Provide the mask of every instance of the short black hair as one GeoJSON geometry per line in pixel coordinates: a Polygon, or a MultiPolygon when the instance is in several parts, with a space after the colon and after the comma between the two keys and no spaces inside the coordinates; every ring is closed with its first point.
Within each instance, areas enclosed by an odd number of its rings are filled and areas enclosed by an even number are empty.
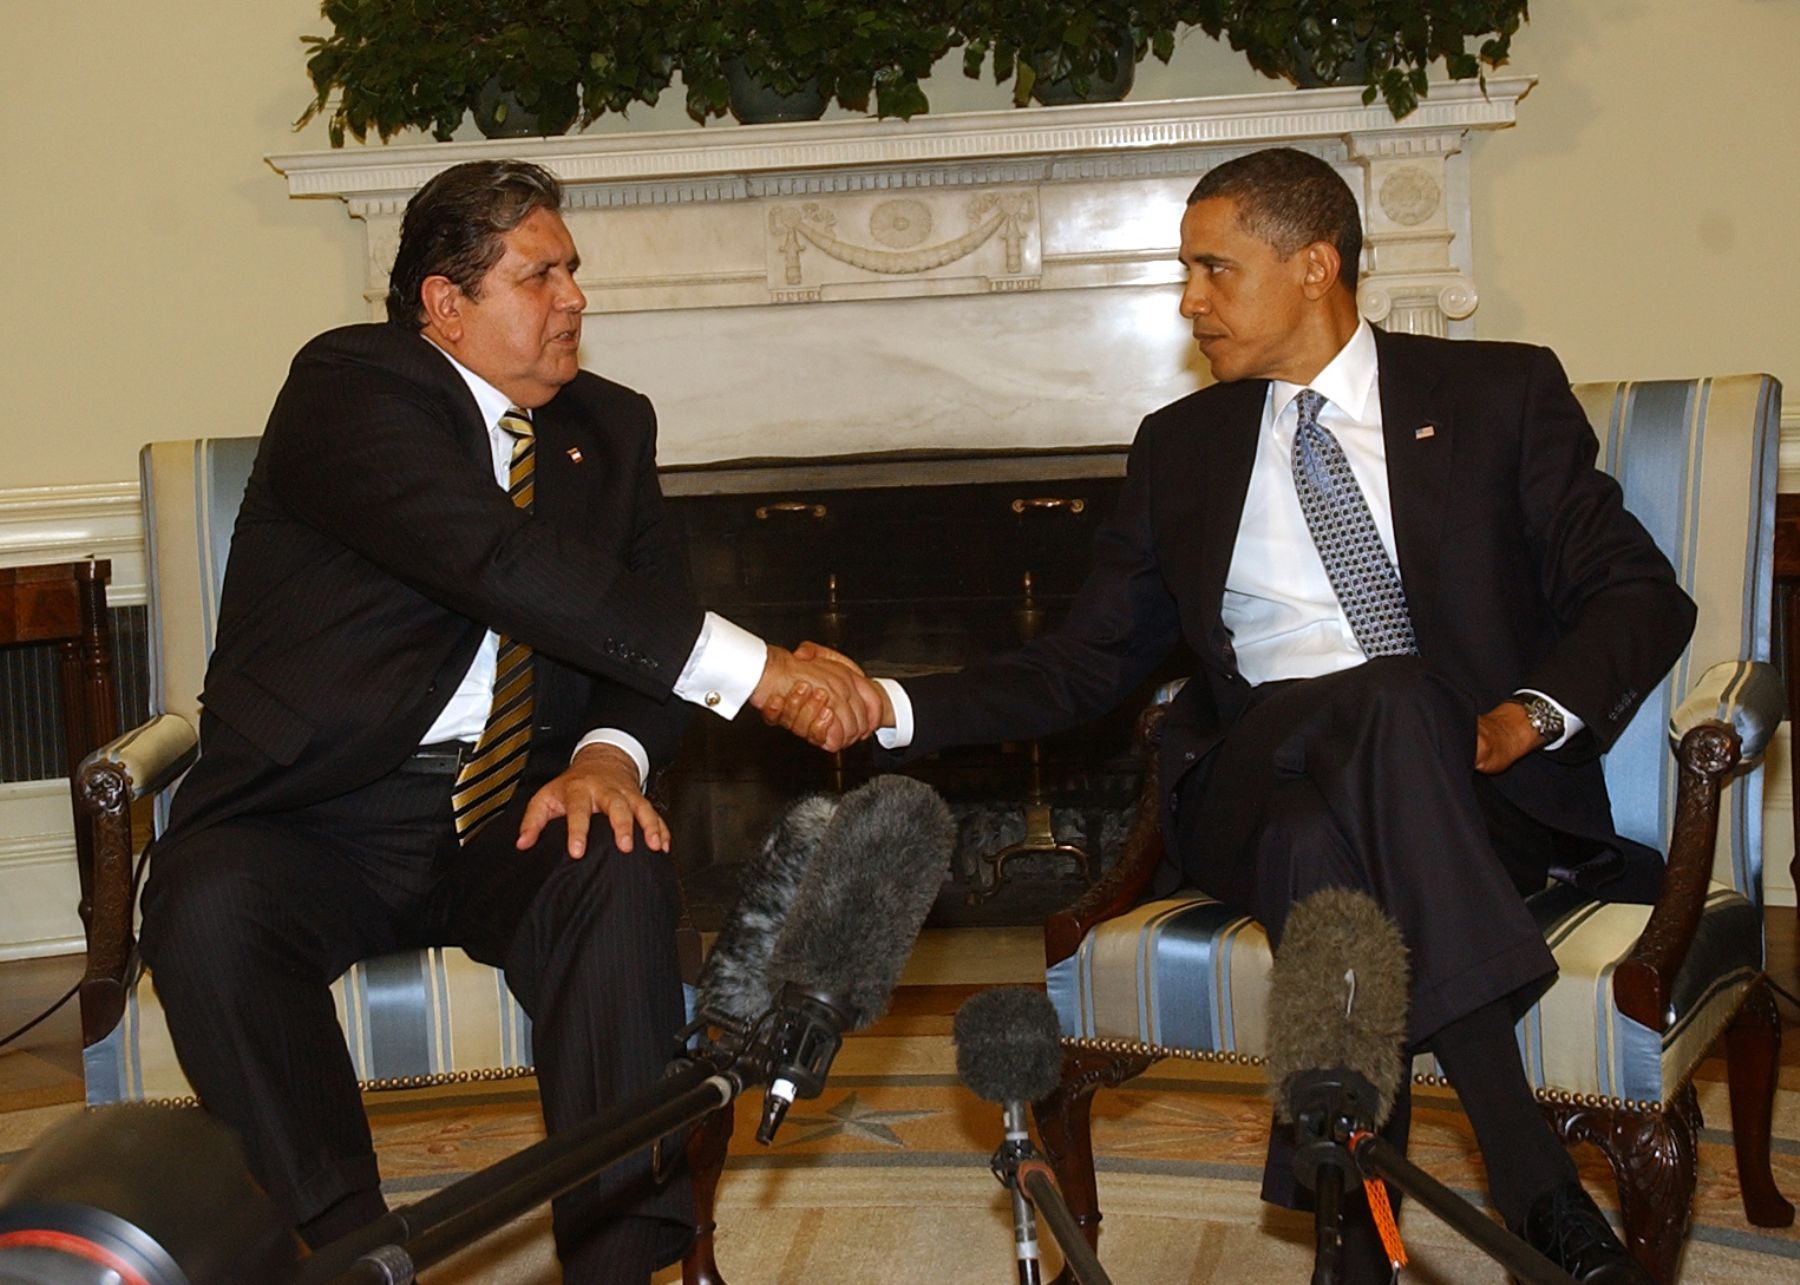
{"type": "Polygon", "coordinates": [[[1352,191],[1333,167],[1320,158],[1297,149],[1284,147],[1257,151],[1223,163],[1204,175],[1189,195],[1188,204],[1216,197],[1236,201],[1240,227],[1270,245],[1284,260],[1306,245],[1323,240],[1335,246],[1341,259],[1339,279],[1353,292],[1357,283],[1363,236],[1361,217],[1352,191]]]}
{"type": "Polygon", "coordinates": [[[476,297],[485,274],[503,254],[502,238],[538,208],[559,212],[564,198],[560,182],[544,168],[525,161],[500,160],[468,162],[454,166],[431,178],[410,200],[403,216],[399,247],[391,273],[386,303],[388,321],[418,330],[426,323],[420,288],[429,276],[444,275],[471,297],[476,297]]]}

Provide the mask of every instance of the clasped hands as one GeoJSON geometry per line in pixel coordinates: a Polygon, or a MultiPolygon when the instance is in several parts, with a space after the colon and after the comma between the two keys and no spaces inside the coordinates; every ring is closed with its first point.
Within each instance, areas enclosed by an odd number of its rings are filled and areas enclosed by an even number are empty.
{"type": "Polygon", "coordinates": [[[893,708],[885,690],[867,677],[856,663],[840,653],[812,642],[805,642],[792,652],[770,644],[764,673],[748,701],[770,726],[780,726],[830,753],[867,739],[878,728],[894,724],[893,708]]]}

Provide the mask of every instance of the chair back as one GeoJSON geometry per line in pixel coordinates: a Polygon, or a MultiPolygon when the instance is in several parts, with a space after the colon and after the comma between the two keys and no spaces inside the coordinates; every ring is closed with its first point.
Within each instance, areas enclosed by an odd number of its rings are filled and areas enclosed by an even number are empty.
{"type": "Polygon", "coordinates": [[[149,657],[152,712],[179,714],[197,726],[205,671],[214,642],[220,594],[234,525],[260,439],[243,437],[154,442],[140,452],[140,477],[144,509],[149,610],[149,657]]]}
{"type": "MultiPolygon", "coordinates": [[[[1691,683],[1714,664],[1736,659],[1769,660],[1773,548],[1781,385],[1768,375],[1736,375],[1701,379],[1576,384],[1574,390],[1600,440],[1600,463],[1623,487],[1626,505],[1656,540],[1699,610],[1694,638],[1672,671],[1649,696],[1604,761],[1617,831],[1663,852],[1674,820],[1677,767],[1668,747],[1669,718],[1691,683]]],[[[1738,891],[1760,909],[1762,902],[1762,766],[1758,764],[1728,785],[1723,801],[1713,879],[1738,891]]]]}

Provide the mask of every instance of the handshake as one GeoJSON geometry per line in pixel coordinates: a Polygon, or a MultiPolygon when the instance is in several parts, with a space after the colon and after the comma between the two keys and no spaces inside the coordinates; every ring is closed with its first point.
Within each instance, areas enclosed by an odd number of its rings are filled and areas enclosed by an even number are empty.
{"type": "Polygon", "coordinates": [[[748,701],[769,725],[783,727],[829,753],[840,750],[871,736],[878,728],[894,725],[894,712],[886,690],[865,675],[856,662],[831,649],[809,641],[792,651],[770,644],[765,669],[748,701]]]}

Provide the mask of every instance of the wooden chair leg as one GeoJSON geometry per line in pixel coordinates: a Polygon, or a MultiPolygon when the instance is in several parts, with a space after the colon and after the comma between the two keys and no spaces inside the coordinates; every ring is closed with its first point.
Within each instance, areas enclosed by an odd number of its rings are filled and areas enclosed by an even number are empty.
{"type": "Polygon", "coordinates": [[[728,1108],[708,1115],[690,1134],[686,1151],[693,1189],[697,1237],[682,1263],[684,1285],[726,1285],[714,1257],[715,1209],[716,1190],[726,1159],[734,1122],[733,1112],[728,1108]]]}
{"type": "MultiPolygon", "coordinates": [[[[1100,1087],[1116,1087],[1141,1073],[1156,1059],[1148,1055],[1112,1052],[1072,1045],[1064,1050],[1061,1084],[1050,1096],[1032,1106],[1045,1154],[1056,1172],[1061,1193],[1090,1245],[1098,1249],[1100,1214],[1091,1140],[1091,1097],[1100,1087]]],[[[1054,1285],[1068,1285],[1073,1279],[1066,1266],[1054,1285]]]]}
{"type": "Polygon", "coordinates": [[[1765,980],[1756,982],[1726,1032],[1729,1095],[1738,1174],[1746,1216],[1752,1224],[1764,1227],[1786,1227],[1794,1222],[1795,1207],[1782,1196],[1774,1184],[1770,1154],[1771,1120],[1779,1068],[1780,1018],[1765,980]]]}
{"type": "Polygon", "coordinates": [[[1697,1147],[1701,1116],[1692,1084],[1685,1085],[1662,1112],[1631,1112],[1598,1106],[1545,1104],[1545,1112],[1566,1143],[1592,1142],[1607,1158],[1617,1185],[1627,1248],[1659,1285],[1673,1285],[1682,1248],[1690,1223],[1697,1178],[1697,1147]]]}

